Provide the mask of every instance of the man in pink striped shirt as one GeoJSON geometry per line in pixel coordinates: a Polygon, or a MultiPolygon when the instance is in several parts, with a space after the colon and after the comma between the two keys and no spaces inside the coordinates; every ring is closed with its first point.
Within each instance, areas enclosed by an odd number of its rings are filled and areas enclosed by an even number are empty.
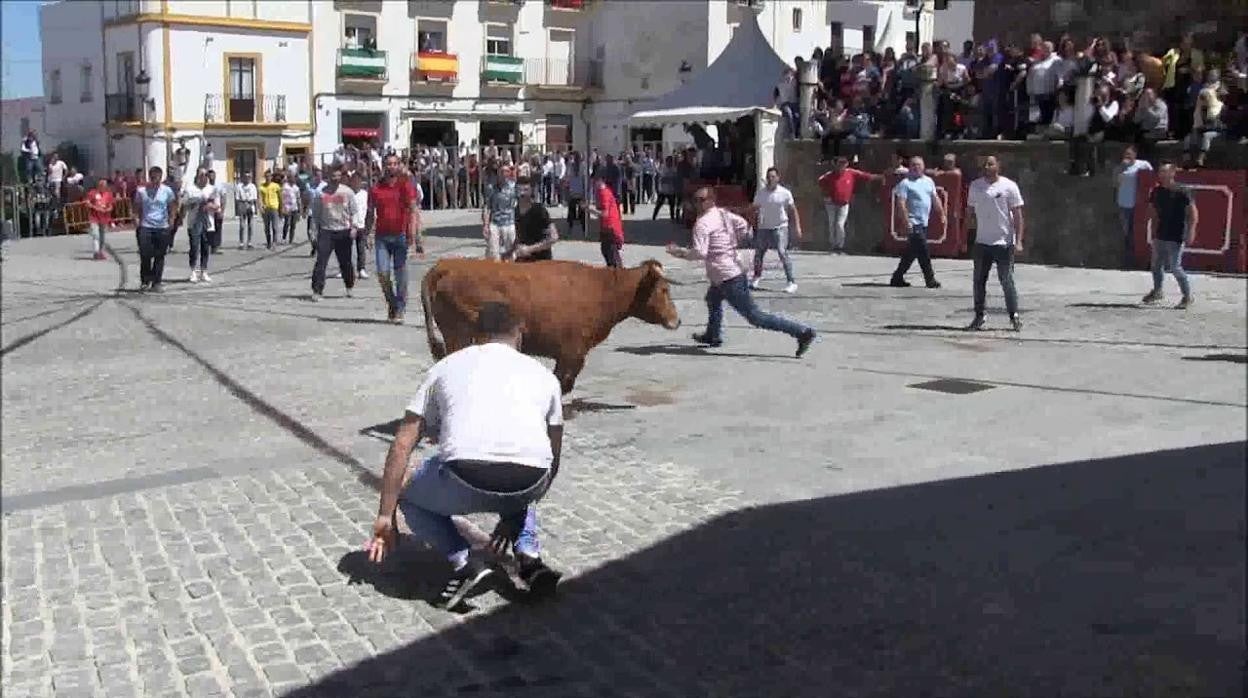
{"type": "Polygon", "coordinates": [[[667,249],[668,253],[679,258],[691,260],[704,260],[707,276],[710,286],[707,292],[708,319],[706,332],[692,335],[695,342],[712,347],[722,346],[723,302],[727,302],[754,327],[782,332],[795,338],[798,342],[796,357],[804,356],[816,337],[815,330],[790,320],[761,311],[751,297],[745,268],[738,261],[737,248],[749,235],[749,224],[739,216],[716,206],[713,191],[709,188],[700,188],[691,199],[699,215],[693,227],[692,248],[683,248],[670,243],[667,249]]]}

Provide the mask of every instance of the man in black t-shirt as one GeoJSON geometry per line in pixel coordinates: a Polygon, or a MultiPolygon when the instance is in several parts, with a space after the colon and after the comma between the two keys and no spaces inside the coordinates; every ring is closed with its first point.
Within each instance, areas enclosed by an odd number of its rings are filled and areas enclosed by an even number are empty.
{"type": "Polygon", "coordinates": [[[516,185],[517,203],[515,214],[516,235],[515,246],[504,258],[512,261],[525,262],[553,259],[551,248],[560,239],[546,206],[533,200],[533,187],[531,178],[523,177],[518,180],[516,185]]]}
{"type": "Polygon", "coordinates": [[[1169,271],[1175,276],[1183,296],[1175,309],[1187,309],[1193,301],[1189,281],[1181,265],[1184,244],[1190,245],[1194,240],[1198,219],[1198,211],[1190,191],[1175,181],[1176,169],[1172,163],[1165,163],[1158,170],[1158,185],[1150,192],[1149,201],[1152,209],[1152,266],[1153,289],[1141,300],[1147,305],[1163,299],[1162,288],[1165,271],[1169,271]]]}

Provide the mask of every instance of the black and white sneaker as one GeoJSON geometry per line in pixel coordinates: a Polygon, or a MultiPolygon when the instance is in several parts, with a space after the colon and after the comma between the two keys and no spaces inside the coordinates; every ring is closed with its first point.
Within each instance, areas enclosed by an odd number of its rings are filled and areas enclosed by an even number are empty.
{"type": "Polygon", "coordinates": [[[469,592],[492,574],[493,570],[478,560],[470,559],[466,565],[453,573],[440,593],[437,605],[445,609],[452,609],[462,602],[469,592]]]}
{"type": "Polygon", "coordinates": [[[699,344],[711,347],[718,347],[722,346],[722,340],[710,337],[705,333],[694,333],[691,338],[699,344]]]}
{"type": "Polygon", "coordinates": [[[976,315],[970,324],[964,329],[967,331],[978,331],[983,330],[985,323],[985,318],[981,315],[976,315]]]}
{"type": "Polygon", "coordinates": [[[554,595],[562,574],[545,565],[540,557],[532,557],[525,555],[518,555],[519,563],[519,576],[529,589],[530,596],[536,599],[547,598],[554,595]]]}

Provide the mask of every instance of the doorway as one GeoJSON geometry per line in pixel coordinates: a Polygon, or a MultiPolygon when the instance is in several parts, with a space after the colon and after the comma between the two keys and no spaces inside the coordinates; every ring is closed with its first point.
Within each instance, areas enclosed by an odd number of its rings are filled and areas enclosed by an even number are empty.
{"type": "Polygon", "coordinates": [[[410,145],[413,149],[419,146],[440,146],[449,148],[458,146],[458,135],[455,122],[449,121],[436,121],[414,120],[411,123],[410,145]]]}
{"type": "Polygon", "coordinates": [[[341,144],[346,145],[354,145],[361,149],[367,144],[371,143],[380,146],[384,139],[384,124],[385,114],[374,112],[340,112],[341,134],[341,144]]]}

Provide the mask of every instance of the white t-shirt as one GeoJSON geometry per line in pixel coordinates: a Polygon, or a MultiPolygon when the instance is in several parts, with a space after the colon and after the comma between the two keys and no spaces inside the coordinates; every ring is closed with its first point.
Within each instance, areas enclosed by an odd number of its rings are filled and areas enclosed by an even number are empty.
{"type": "Polygon", "coordinates": [[[48,181],[51,183],[58,183],[63,181],[67,171],[67,166],[62,159],[48,165],[47,168],[48,181]]]}
{"type": "Polygon", "coordinates": [[[765,186],[759,188],[754,199],[754,204],[759,207],[758,228],[763,229],[776,228],[788,225],[788,216],[786,207],[794,205],[794,199],[790,191],[785,187],[778,184],[773,192],[765,186]]]}
{"type": "Polygon", "coordinates": [[[969,188],[968,202],[973,208],[977,222],[976,243],[987,245],[1014,245],[1016,240],[1014,227],[1010,214],[1011,209],[1023,206],[1024,202],[1017,184],[1004,176],[998,176],[997,181],[990,183],[982,177],[972,182],[969,188]]]}
{"type": "Polygon", "coordinates": [[[471,460],[516,464],[548,469],[554,460],[546,427],[563,424],[560,384],[554,375],[538,361],[500,343],[488,343],[465,348],[449,355],[430,368],[424,382],[406,410],[424,418],[429,433],[437,435],[440,457],[445,460],[471,460]]]}
{"type": "Polygon", "coordinates": [[[361,231],[365,230],[367,217],[368,205],[368,189],[362,186],[355,192],[354,196],[356,203],[356,209],[353,223],[354,227],[361,231]]]}

